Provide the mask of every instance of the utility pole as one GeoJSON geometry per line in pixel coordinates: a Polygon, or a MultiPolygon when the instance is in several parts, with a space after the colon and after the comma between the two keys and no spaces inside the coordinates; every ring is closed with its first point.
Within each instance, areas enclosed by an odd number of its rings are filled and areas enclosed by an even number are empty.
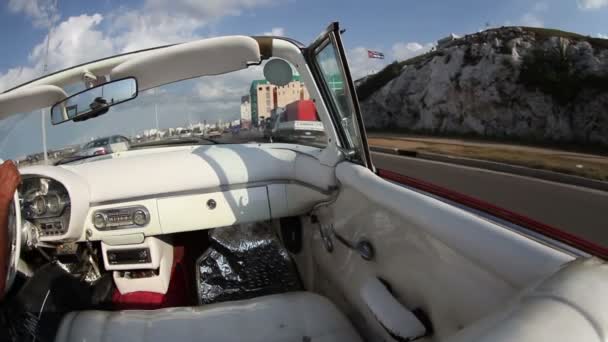
{"type": "Polygon", "coordinates": [[[155,103],[155,117],[156,125],[156,129],[159,130],[159,126],[158,113],[158,105],[159,104],[155,103]]]}
{"type": "Polygon", "coordinates": [[[158,116],[158,103],[157,92],[157,88],[154,88],[154,102],[155,112],[156,130],[157,128],[156,135],[157,139],[161,138],[160,137],[159,123],[158,116]]]}
{"type": "MultiPolygon", "coordinates": [[[[41,114],[41,128],[43,148],[43,152],[44,164],[48,166],[48,156],[46,132],[46,124],[47,110],[43,108],[40,112],[41,114]]],[[[46,75],[48,68],[48,58],[52,28],[51,24],[49,24],[46,44],[46,48],[42,76],[46,75]]],[[[55,8],[58,2],[55,1],[55,8]]]]}

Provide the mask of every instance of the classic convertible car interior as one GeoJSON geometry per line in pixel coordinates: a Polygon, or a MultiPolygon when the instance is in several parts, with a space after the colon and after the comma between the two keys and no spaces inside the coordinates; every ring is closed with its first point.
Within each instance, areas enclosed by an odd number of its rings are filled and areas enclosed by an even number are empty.
{"type": "MultiPolygon", "coordinates": [[[[604,341],[608,333],[608,267],[603,260],[582,249],[379,176],[371,158],[337,23],[333,24],[308,47],[286,38],[237,36],[213,38],[110,57],[52,74],[0,94],[0,118],[49,107],[52,122],[104,119],[104,113],[130,104],[115,97],[93,95],[92,105],[80,106],[63,88],[93,77],[104,80],[82,93],[128,80],[128,98],[163,85],[194,78],[228,73],[264,64],[264,74],[269,83],[285,85],[296,71],[314,102],[327,137],[323,144],[265,143],[259,142],[152,145],[52,164],[20,167],[23,180],[16,197],[11,227],[12,254],[5,305],[14,305],[13,318],[3,318],[4,325],[27,321],[26,333],[41,341],[242,341],[604,341]]],[[[24,332],[15,327],[10,333],[17,337],[24,332]]]]}

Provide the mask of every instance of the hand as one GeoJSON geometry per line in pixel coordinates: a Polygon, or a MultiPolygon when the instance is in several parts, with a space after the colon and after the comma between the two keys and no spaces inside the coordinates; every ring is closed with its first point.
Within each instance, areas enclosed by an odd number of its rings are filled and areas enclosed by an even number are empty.
{"type": "Polygon", "coordinates": [[[16,166],[12,161],[6,161],[0,165],[0,205],[7,206],[12,200],[17,187],[21,183],[21,178],[16,166]]]}

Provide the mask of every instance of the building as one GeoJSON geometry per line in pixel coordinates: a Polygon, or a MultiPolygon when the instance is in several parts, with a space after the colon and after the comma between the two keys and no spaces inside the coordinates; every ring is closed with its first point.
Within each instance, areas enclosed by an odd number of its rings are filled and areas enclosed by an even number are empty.
{"type": "Polygon", "coordinates": [[[300,80],[299,76],[294,76],[293,80],[285,86],[279,86],[273,85],[265,80],[256,80],[251,83],[249,98],[251,105],[251,122],[256,126],[265,119],[270,118],[273,109],[280,107],[285,107],[286,105],[295,101],[309,99],[310,97],[306,88],[300,80]]]}
{"type": "Polygon", "coordinates": [[[257,126],[257,122],[259,121],[258,102],[258,97],[263,98],[261,92],[263,92],[264,86],[270,84],[265,80],[254,80],[251,84],[250,89],[249,96],[251,108],[250,112],[251,116],[251,120],[253,125],[257,126]]]}
{"type": "Polygon", "coordinates": [[[442,38],[437,41],[436,48],[439,49],[444,47],[450,43],[451,42],[460,38],[461,37],[453,33],[452,33],[446,37],[442,38]]]}
{"type": "Polygon", "coordinates": [[[241,115],[240,122],[241,127],[246,128],[251,128],[252,115],[251,110],[251,103],[249,94],[241,97],[241,104],[240,111],[241,115]]]}

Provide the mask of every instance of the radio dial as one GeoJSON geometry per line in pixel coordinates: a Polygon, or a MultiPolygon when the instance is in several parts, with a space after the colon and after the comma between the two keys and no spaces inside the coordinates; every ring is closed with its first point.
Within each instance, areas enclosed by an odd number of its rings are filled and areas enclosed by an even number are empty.
{"type": "Polygon", "coordinates": [[[96,229],[103,229],[105,228],[107,224],[107,220],[106,215],[105,215],[101,213],[98,213],[94,215],[93,219],[93,223],[96,229]]]}
{"type": "Polygon", "coordinates": [[[145,227],[149,222],[150,216],[148,210],[142,206],[134,206],[128,207],[106,209],[96,211],[93,217],[93,223],[96,228],[100,230],[114,230],[145,227]]]}
{"type": "Polygon", "coordinates": [[[136,210],[133,215],[133,221],[136,225],[140,226],[144,226],[147,222],[148,221],[146,213],[142,210],[136,210]]]}

